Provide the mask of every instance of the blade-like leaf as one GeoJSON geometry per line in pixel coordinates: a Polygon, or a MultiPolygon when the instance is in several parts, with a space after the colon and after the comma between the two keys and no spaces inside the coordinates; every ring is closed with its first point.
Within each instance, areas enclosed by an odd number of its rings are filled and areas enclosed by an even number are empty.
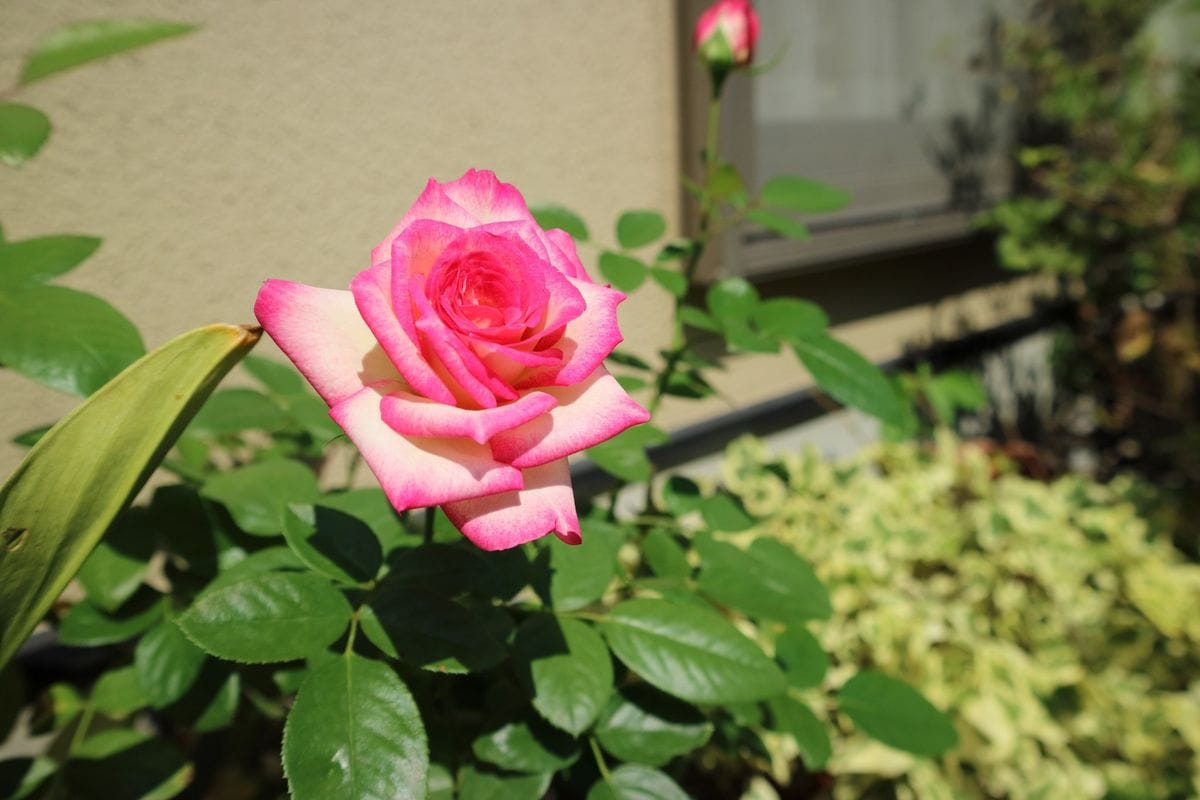
{"type": "Polygon", "coordinates": [[[843,685],[837,696],[839,706],[865,734],[892,747],[919,755],[934,757],[957,745],[958,737],[951,720],[907,683],[874,670],[865,670],[858,673],[843,685]]]}
{"type": "Polygon", "coordinates": [[[429,764],[427,738],[419,712],[407,687],[388,665],[352,654],[330,660],[312,671],[301,687],[284,729],[283,762],[292,800],[424,800],[429,764]]]}
{"type": "Polygon", "coordinates": [[[759,648],[716,612],[661,600],[635,599],[618,604],[600,625],[615,655],[652,685],[679,698],[700,703],[728,703],[758,700],[780,694],[785,686],[782,672],[759,648]]]}
{"type": "Polygon", "coordinates": [[[58,286],[38,285],[19,289],[0,289],[0,363],[57,390],[78,395],[87,395],[92,393],[145,352],[139,332],[133,324],[107,302],[93,295],[58,286]]]}
{"type": "Polygon", "coordinates": [[[258,339],[259,329],[216,324],[187,333],[148,354],[61,421],[36,444],[0,490],[0,609],[0,665],[6,662],[72,578],[117,513],[127,504],[222,376],[248,351],[258,339]]]}
{"type": "Polygon", "coordinates": [[[34,156],[49,137],[51,126],[47,117],[40,111],[27,105],[12,103],[0,103],[0,162],[12,166],[18,166],[34,156]]]}
{"type": "Polygon", "coordinates": [[[880,369],[850,347],[824,334],[793,338],[791,343],[801,361],[812,375],[818,386],[841,403],[859,409],[887,423],[906,428],[910,419],[910,410],[903,399],[880,369]]]}
{"type": "Polygon", "coordinates": [[[55,73],[98,59],[133,49],[167,38],[181,35],[195,30],[197,26],[190,24],[141,19],[129,20],[97,20],[74,23],[60,28],[52,33],[30,54],[20,77],[20,83],[29,83],[55,73]]]}

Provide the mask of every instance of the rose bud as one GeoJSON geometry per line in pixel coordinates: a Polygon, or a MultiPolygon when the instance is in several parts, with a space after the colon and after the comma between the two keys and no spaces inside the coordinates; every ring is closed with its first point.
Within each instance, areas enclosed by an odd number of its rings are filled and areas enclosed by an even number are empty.
{"type": "Polygon", "coordinates": [[[693,37],[694,48],[711,70],[722,72],[747,65],[752,61],[759,33],[759,18],[749,0],[718,0],[702,13],[695,26],[693,37]]]}

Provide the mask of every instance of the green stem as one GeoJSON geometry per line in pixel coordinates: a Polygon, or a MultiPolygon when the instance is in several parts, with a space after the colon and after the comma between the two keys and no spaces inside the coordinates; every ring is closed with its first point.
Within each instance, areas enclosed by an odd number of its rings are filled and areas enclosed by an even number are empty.
{"type": "Polygon", "coordinates": [[[597,740],[594,736],[589,736],[589,743],[598,768],[603,780],[607,783],[611,783],[611,774],[604,758],[597,740]]]}
{"type": "MultiPolygon", "coordinates": [[[[672,345],[667,353],[664,366],[655,383],[655,389],[647,407],[652,418],[657,412],[686,351],[687,341],[679,314],[688,292],[684,291],[684,296],[675,298],[672,317],[673,329],[672,345]]],[[[717,150],[720,115],[720,83],[714,78],[713,91],[708,104],[707,127],[704,148],[701,155],[704,175],[703,191],[707,193],[717,162],[717,150]]],[[[700,210],[697,233],[683,271],[689,290],[710,238],[714,213],[714,204],[706,194],[700,198],[700,210]]],[[[652,463],[650,476],[647,482],[644,503],[644,513],[649,514],[656,510],[653,498],[653,481],[658,469],[652,463]]]]}
{"type": "Polygon", "coordinates": [[[344,650],[344,654],[347,658],[352,654],[358,627],[361,608],[354,610],[351,619],[351,623],[350,630],[344,650]]]}

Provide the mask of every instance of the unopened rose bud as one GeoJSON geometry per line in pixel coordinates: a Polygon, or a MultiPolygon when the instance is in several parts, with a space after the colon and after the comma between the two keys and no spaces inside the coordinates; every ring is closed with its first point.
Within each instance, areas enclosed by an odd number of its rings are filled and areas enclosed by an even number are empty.
{"type": "Polygon", "coordinates": [[[752,61],[759,32],[759,18],[749,0],[718,0],[706,9],[698,20],[694,30],[693,43],[696,51],[714,74],[725,73],[732,69],[748,65],[752,61]]]}

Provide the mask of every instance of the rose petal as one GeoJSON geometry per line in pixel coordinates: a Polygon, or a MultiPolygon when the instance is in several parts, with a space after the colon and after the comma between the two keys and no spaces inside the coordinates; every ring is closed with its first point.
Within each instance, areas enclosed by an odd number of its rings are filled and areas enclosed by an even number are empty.
{"type": "Polygon", "coordinates": [[[415,324],[423,345],[430,351],[469,400],[479,408],[495,408],[499,399],[514,399],[517,395],[516,391],[496,379],[490,379],[485,366],[476,353],[464,344],[458,335],[444,324],[425,296],[422,286],[424,276],[417,275],[412,278],[411,296],[418,314],[415,324]]]}
{"type": "Polygon", "coordinates": [[[523,197],[514,186],[501,182],[492,171],[469,169],[460,179],[442,185],[445,194],[478,220],[479,224],[512,220],[534,220],[523,197]]]}
{"type": "Polygon", "coordinates": [[[580,451],[611,438],[629,427],[648,421],[650,414],[629,396],[603,366],[598,366],[587,379],[569,387],[549,387],[543,390],[558,402],[553,409],[515,428],[497,433],[490,441],[493,454],[497,459],[523,469],[538,466],[580,451]]]}
{"type": "Polygon", "coordinates": [[[486,550],[498,550],[510,548],[552,532],[568,544],[578,544],[582,541],[566,459],[559,460],[523,471],[525,489],[445,504],[443,509],[453,524],[475,545],[486,550]]]}
{"type": "MultiPolygon", "coordinates": [[[[391,268],[385,263],[358,273],[352,281],[351,290],[362,318],[400,373],[416,392],[431,399],[450,404],[456,403],[457,399],[448,386],[431,367],[417,343],[415,327],[410,331],[401,322],[401,317],[394,308],[390,298],[391,268]]],[[[411,310],[408,321],[411,326],[411,310]]]]}
{"type": "Polygon", "coordinates": [[[259,291],[254,308],[255,316],[283,352],[289,357],[327,403],[332,405],[360,390],[368,383],[400,377],[360,315],[352,292],[314,287],[275,279],[266,281],[259,291]]]}
{"type": "Polygon", "coordinates": [[[574,288],[580,292],[585,302],[585,309],[579,316],[566,325],[561,337],[553,345],[564,353],[561,367],[538,368],[532,369],[513,385],[518,389],[552,386],[568,386],[583,380],[593,372],[623,339],[618,326],[616,308],[626,298],[624,294],[608,287],[569,278],[574,288]]]}
{"type": "Polygon", "coordinates": [[[444,223],[462,229],[474,227],[480,224],[480,220],[466,210],[447,195],[442,184],[431,178],[416,201],[382,241],[372,250],[371,257],[372,266],[390,261],[394,241],[416,222],[424,220],[444,223]]]}
{"type": "Polygon", "coordinates": [[[511,403],[491,409],[476,410],[464,409],[427,400],[403,391],[394,391],[383,398],[381,405],[382,418],[394,431],[407,436],[430,437],[466,437],[483,444],[499,433],[518,427],[551,410],[557,404],[553,396],[543,392],[529,392],[511,403]]]}
{"type": "Polygon", "coordinates": [[[579,258],[574,239],[565,231],[558,229],[552,229],[541,232],[550,263],[566,276],[589,282],[594,282],[588,274],[579,258]]]}
{"type": "Polygon", "coordinates": [[[329,413],[358,447],[366,462],[378,479],[391,504],[398,510],[435,505],[520,489],[524,485],[521,471],[494,460],[488,447],[464,438],[428,438],[408,437],[396,432],[383,420],[381,405],[386,394],[403,388],[397,383],[385,383],[363,389],[333,407],[329,413]]]}

